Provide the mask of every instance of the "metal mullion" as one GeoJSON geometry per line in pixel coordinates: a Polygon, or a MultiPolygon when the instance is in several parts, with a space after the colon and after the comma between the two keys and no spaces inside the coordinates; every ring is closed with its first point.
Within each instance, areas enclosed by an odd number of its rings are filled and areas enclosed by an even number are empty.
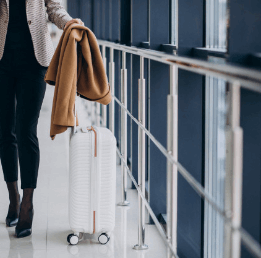
{"type": "Polygon", "coordinates": [[[179,35],[178,30],[178,25],[179,9],[179,1],[177,0],[175,0],[175,44],[177,51],[179,46],[178,33],[179,35]]]}
{"type": "Polygon", "coordinates": [[[206,40],[205,38],[206,44],[206,48],[210,48],[210,32],[209,34],[210,29],[209,18],[210,14],[209,9],[210,9],[209,7],[210,3],[208,2],[211,0],[206,0],[206,15],[205,13],[206,17],[206,40]]]}
{"type": "MultiPolygon", "coordinates": [[[[209,179],[208,183],[209,187],[209,191],[214,201],[212,189],[213,167],[213,147],[212,143],[213,139],[213,103],[212,99],[213,93],[213,77],[210,77],[209,90],[209,97],[210,101],[209,112],[210,113],[209,118],[209,179]]],[[[212,240],[213,238],[212,233],[213,235],[212,226],[212,217],[213,210],[212,206],[209,206],[208,217],[208,221],[209,243],[210,243],[208,247],[208,257],[212,257],[212,240]]]]}
{"type": "MultiPolygon", "coordinates": [[[[219,187],[220,183],[219,178],[219,173],[220,171],[218,169],[219,158],[218,154],[219,150],[218,139],[218,132],[219,122],[218,118],[219,114],[218,104],[219,100],[219,97],[218,92],[219,94],[218,80],[219,79],[215,78],[215,105],[216,113],[215,124],[216,122],[215,130],[215,134],[216,144],[215,142],[216,148],[216,163],[216,177],[215,175],[216,181],[215,185],[216,189],[216,202],[219,203],[221,203],[218,201],[219,195],[219,187]]],[[[219,222],[218,220],[219,214],[216,213],[215,216],[216,230],[215,239],[216,245],[216,249],[215,247],[216,253],[214,254],[217,254],[219,246],[218,245],[218,236],[220,232],[219,231],[219,222]]]]}
{"type": "MultiPolygon", "coordinates": [[[[208,159],[209,153],[209,82],[210,78],[207,76],[205,77],[206,83],[205,92],[205,189],[208,193],[209,191],[209,164],[209,157],[208,159]]],[[[204,217],[204,258],[208,258],[209,235],[208,228],[208,224],[209,218],[208,220],[209,205],[207,201],[205,199],[204,204],[205,202],[204,217]]]]}
{"type": "Polygon", "coordinates": [[[222,18],[224,18],[225,12],[224,14],[224,9],[223,5],[222,0],[219,0],[219,11],[218,20],[219,26],[218,31],[219,35],[218,40],[218,47],[219,49],[223,49],[224,47],[222,43],[222,36],[225,36],[221,34],[223,33],[221,32],[226,33],[225,30],[223,31],[224,22],[222,18]]]}
{"type": "Polygon", "coordinates": [[[213,35],[214,37],[214,14],[215,16],[214,11],[214,0],[209,0],[210,2],[210,21],[209,19],[210,27],[210,33],[209,31],[210,37],[210,48],[213,48],[214,46],[213,37],[214,39],[213,35]]]}
{"type": "Polygon", "coordinates": [[[219,25],[219,18],[218,20],[219,16],[218,14],[219,12],[219,0],[214,0],[214,48],[216,48],[217,50],[218,46],[219,30],[218,31],[219,25]]]}
{"type": "MultiPolygon", "coordinates": [[[[212,187],[212,196],[215,201],[216,201],[215,190],[215,169],[216,165],[215,152],[215,136],[216,138],[215,131],[215,87],[214,83],[215,83],[214,77],[213,76],[211,80],[212,86],[212,93],[211,97],[212,107],[212,138],[211,142],[212,150],[211,154],[212,162],[212,179],[211,183],[212,187]]],[[[211,216],[211,257],[214,257],[215,251],[215,236],[216,230],[215,217],[216,213],[214,209],[212,209],[211,216]]]]}
{"type": "MultiPolygon", "coordinates": [[[[216,202],[217,202],[217,183],[218,185],[217,178],[217,110],[217,84],[217,80],[214,76],[213,81],[213,182],[212,180],[213,188],[213,196],[216,202]]],[[[217,233],[217,214],[215,210],[213,210],[213,225],[214,229],[212,242],[213,244],[213,252],[212,250],[213,256],[211,257],[216,257],[217,241],[217,237],[216,239],[217,233]]]]}

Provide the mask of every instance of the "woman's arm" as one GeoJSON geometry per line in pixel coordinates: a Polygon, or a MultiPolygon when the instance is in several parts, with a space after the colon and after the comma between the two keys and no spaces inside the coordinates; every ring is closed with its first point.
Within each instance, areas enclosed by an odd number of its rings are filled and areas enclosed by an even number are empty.
{"type": "MultiPolygon", "coordinates": [[[[67,12],[64,8],[61,3],[61,0],[45,0],[45,5],[47,9],[48,19],[58,27],[58,28],[63,30],[64,29],[67,22],[74,20],[67,12]]],[[[73,22],[78,22],[76,21],[75,21],[73,22]]]]}

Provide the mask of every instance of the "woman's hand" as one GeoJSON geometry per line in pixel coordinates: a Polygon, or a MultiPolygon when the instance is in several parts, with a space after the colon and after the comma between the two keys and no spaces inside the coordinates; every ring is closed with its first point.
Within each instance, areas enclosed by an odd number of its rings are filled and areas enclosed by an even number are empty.
{"type": "Polygon", "coordinates": [[[74,23],[77,23],[84,26],[84,23],[80,20],[82,19],[77,18],[75,19],[71,19],[73,20],[68,21],[64,27],[64,31],[70,24],[74,23]]]}

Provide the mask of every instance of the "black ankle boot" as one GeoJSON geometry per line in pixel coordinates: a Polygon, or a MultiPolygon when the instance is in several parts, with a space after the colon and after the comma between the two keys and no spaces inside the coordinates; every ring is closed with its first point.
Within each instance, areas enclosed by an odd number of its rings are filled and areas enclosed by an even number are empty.
{"type": "Polygon", "coordinates": [[[17,181],[13,181],[15,182],[7,182],[7,186],[9,193],[9,198],[10,202],[7,216],[6,217],[6,226],[8,227],[12,227],[16,225],[17,225],[18,221],[19,214],[20,204],[21,201],[19,191],[18,193],[17,181]]]}
{"type": "Polygon", "coordinates": [[[32,233],[32,224],[34,212],[33,205],[33,196],[34,188],[26,188],[24,189],[23,190],[23,198],[20,207],[19,217],[18,222],[15,229],[16,237],[19,238],[25,237],[31,235],[32,233]]]}

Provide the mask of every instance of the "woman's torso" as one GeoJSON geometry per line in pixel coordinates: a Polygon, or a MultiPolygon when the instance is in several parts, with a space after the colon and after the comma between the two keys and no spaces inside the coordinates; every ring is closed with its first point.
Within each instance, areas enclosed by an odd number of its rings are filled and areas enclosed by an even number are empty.
{"type": "Polygon", "coordinates": [[[30,31],[28,25],[26,14],[26,0],[9,0],[9,21],[7,33],[6,38],[5,48],[8,49],[20,49],[29,50],[33,51],[33,45],[31,36],[30,31]]]}
{"type": "MultiPolygon", "coordinates": [[[[10,23],[17,24],[17,19],[14,15],[14,23],[11,21],[13,13],[11,9],[15,0],[0,0],[0,60],[1,60],[6,49],[6,45],[11,46],[12,44],[6,42],[7,32],[9,33],[8,38],[9,36],[8,42],[17,42],[18,38],[20,39],[20,46],[24,45],[28,47],[28,46],[33,44],[34,53],[37,60],[42,66],[48,67],[52,58],[54,51],[53,44],[48,29],[46,15],[47,10],[45,6],[47,1],[45,0],[17,0],[19,5],[23,8],[18,7],[14,9],[14,14],[19,8],[19,13],[21,21],[23,21],[19,24],[21,31],[16,37],[14,33],[8,32],[8,28],[10,23]],[[12,39],[9,41],[10,37],[12,39]]],[[[57,9],[54,8],[54,6],[59,4],[59,0],[53,0],[49,3],[49,17],[54,14],[57,9]]],[[[60,11],[60,15],[61,14],[67,15],[65,11],[60,11]]]]}

